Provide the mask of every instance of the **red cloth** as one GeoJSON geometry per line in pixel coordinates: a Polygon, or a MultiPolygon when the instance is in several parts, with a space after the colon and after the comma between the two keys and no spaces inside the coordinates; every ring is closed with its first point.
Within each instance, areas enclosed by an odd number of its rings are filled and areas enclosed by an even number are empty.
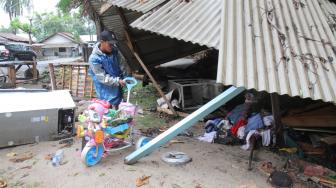
{"type": "Polygon", "coordinates": [[[247,124],[248,123],[246,119],[240,119],[231,129],[231,131],[232,135],[237,136],[238,129],[243,126],[247,124]]]}

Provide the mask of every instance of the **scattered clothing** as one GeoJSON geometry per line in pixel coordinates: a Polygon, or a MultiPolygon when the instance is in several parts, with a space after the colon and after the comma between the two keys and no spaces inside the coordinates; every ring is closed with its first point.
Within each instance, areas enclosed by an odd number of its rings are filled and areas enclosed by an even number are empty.
{"type": "Polygon", "coordinates": [[[269,146],[271,142],[271,130],[269,129],[263,131],[261,131],[260,134],[262,138],[262,145],[265,146],[269,146]]]}
{"type": "Polygon", "coordinates": [[[229,130],[233,127],[232,126],[228,120],[223,120],[223,127],[225,130],[229,130]]]}
{"type": "Polygon", "coordinates": [[[245,136],[245,126],[243,126],[239,128],[237,134],[237,136],[239,139],[243,139],[245,136]]]}
{"type": "Polygon", "coordinates": [[[251,104],[249,103],[246,103],[236,106],[233,110],[228,113],[227,118],[231,123],[231,124],[235,125],[240,119],[245,118],[248,114],[250,110],[251,106],[251,104]]]}
{"type": "Polygon", "coordinates": [[[217,135],[214,141],[215,143],[227,145],[241,145],[243,142],[244,141],[236,137],[231,134],[231,131],[223,132],[220,130],[217,133],[217,135]]]}
{"type": "Polygon", "coordinates": [[[271,126],[272,125],[274,121],[274,117],[271,115],[267,116],[264,116],[263,118],[263,122],[265,126],[271,126]]]}
{"type": "Polygon", "coordinates": [[[215,131],[208,133],[204,133],[204,135],[199,137],[198,136],[198,140],[211,143],[213,142],[216,136],[217,132],[215,131]]]}
{"type": "Polygon", "coordinates": [[[220,126],[224,124],[224,122],[223,118],[217,118],[213,120],[208,120],[205,125],[206,134],[207,133],[209,133],[213,131],[217,131],[218,130],[220,126]]]}
{"type": "Polygon", "coordinates": [[[239,120],[231,129],[231,131],[232,135],[237,136],[238,129],[243,126],[247,124],[248,122],[244,119],[243,118],[239,120]]]}
{"type": "Polygon", "coordinates": [[[250,145],[250,139],[255,133],[260,134],[256,131],[258,130],[252,130],[248,132],[246,139],[246,144],[242,146],[241,145],[241,149],[245,150],[249,150],[251,146],[250,145]]]}
{"type": "Polygon", "coordinates": [[[248,134],[251,130],[255,130],[263,128],[264,126],[263,122],[262,117],[259,112],[258,114],[257,112],[257,114],[249,118],[248,117],[248,122],[245,128],[245,134],[248,134]]]}

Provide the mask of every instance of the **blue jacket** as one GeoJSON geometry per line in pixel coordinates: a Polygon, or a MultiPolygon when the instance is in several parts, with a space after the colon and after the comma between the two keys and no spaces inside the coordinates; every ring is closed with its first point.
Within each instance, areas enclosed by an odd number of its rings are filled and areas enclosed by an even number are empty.
{"type": "Polygon", "coordinates": [[[119,79],[123,79],[126,73],[123,66],[120,64],[124,59],[118,49],[114,47],[111,55],[108,55],[102,52],[99,48],[100,43],[97,43],[94,48],[90,56],[89,61],[90,66],[89,73],[93,80],[95,86],[97,97],[100,99],[108,101],[113,105],[118,106],[122,100],[122,94],[121,89],[119,85],[119,79]]]}

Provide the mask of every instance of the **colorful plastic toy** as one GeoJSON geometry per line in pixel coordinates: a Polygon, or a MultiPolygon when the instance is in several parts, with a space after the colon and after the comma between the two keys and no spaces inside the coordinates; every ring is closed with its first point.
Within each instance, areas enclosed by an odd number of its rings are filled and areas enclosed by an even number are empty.
{"type": "MultiPolygon", "coordinates": [[[[118,110],[109,109],[109,105],[104,101],[96,99],[91,100],[93,103],[89,106],[85,113],[80,116],[79,118],[82,125],[77,127],[77,134],[87,141],[82,151],[81,156],[83,162],[88,166],[92,166],[98,163],[102,158],[104,154],[124,149],[134,145],[132,130],[135,124],[133,120],[136,114],[136,108],[133,104],[129,103],[129,97],[130,91],[136,84],[136,80],[133,78],[126,78],[125,80],[128,91],[128,102],[121,103],[118,110]]],[[[150,140],[146,137],[144,138],[140,138],[136,148],[140,147],[147,143],[150,140]]]]}

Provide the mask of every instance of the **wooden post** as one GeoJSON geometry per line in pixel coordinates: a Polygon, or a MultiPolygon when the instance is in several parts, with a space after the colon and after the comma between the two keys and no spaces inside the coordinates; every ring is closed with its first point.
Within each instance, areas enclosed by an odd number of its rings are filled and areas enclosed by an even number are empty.
{"type": "Polygon", "coordinates": [[[153,84],[161,96],[165,101],[168,105],[170,109],[174,114],[175,116],[179,116],[178,115],[171,104],[168,100],[163,92],[152,75],[151,74],[137,53],[134,53],[135,56],[138,61],[149,77],[153,83],[153,84]]]}
{"type": "Polygon", "coordinates": [[[80,70],[81,66],[79,65],[76,67],[78,68],[77,72],[77,76],[76,87],[76,97],[78,97],[79,82],[80,70]]]}
{"type": "Polygon", "coordinates": [[[48,64],[49,70],[49,74],[51,85],[52,90],[57,90],[56,81],[56,79],[54,71],[54,65],[51,63],[48,64]]]}
{"type": "Polygon", "coordinates": [[[13,65],[8,65],[7,71],[8,69],[8,75],[10,82],[12,86],[12,87],[16,88],[16,75],[15,66],[13,65]]]}
{"type": "Polygon", "coordinates": [[[84,81],[83,92],[83,96],[85,99],[86,94],[85,96],[86,92],[86,88],[87,76],[87,66],[84,66],[84,72],[85,70],[84,75],[84,81]]]}
{"type": "Polygon", "coordinates": [[[33,79],[34,79],[33,83],[37,83],[38,78],[37,75],[37,63],[35,60],[33,63],[33,79]]]}
{"type": "Polygon", "coordinates": [[[93,85],[93,80],[91,80],[90,87],[90,98],[94,97],[93,96],[93,87],[94,83],[93,85]]]}
{"type": "Polygon", "coordinates": [[[68,67],[70,68],[69,75],[70,75],[69,82],[69,89],[72,93],[72,68],[73,68],[70,64],[68,67]]]}
{"type": "Polygon", "coordinates": [[[283,126],[281,122],[280,108],[279,99],[279,95],[275,93],[272,93],[271,96],[271,100],[272,110],[274,118],[275,129],[276,139],[276,143],[278,146],[282,146],[283,144],[283,126]]]}
{"type": "Polygon", "coordinates": [[[62,66],[62,89],[64,89],[65,81],[65,66],[64,65],[60,65],[62,66]]]}

